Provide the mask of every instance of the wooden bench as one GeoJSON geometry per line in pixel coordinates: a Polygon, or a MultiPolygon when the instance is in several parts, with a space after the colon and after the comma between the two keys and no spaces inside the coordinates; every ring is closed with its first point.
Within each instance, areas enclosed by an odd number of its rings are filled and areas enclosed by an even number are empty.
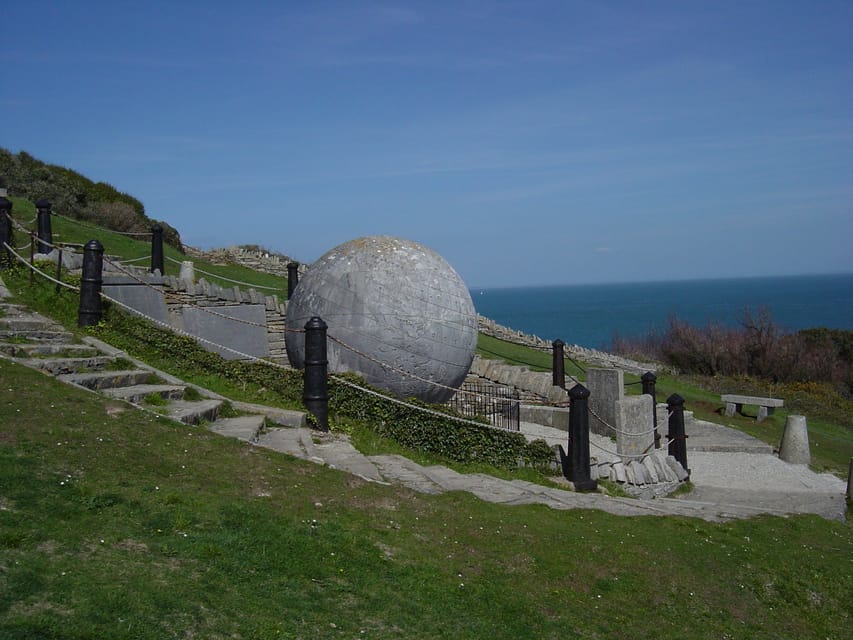
{"type": "Polygon", "coordinates": [[[742,414],[742,409],[743,405],[753,405],[759,407],[758,420],[759,422],[763,421],[766,417],[773,414],[775,408],[784,406],[783,399],[748,396],[729,394],[723,394],[720,399],[726,403],[725,416],[732,417],[735,413],[742,414]]]}

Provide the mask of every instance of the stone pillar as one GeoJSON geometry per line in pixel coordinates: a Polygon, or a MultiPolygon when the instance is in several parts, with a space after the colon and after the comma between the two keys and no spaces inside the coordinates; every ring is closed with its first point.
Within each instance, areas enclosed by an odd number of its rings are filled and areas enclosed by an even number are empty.
{"type": "Polygon", "coordinates": [[[620,429],[621,416],[618,404],[622,399],[624,394],[624,375],[622,370],[601,368],[589,368],[586,373],[586,381],[590,394],[590,408],[593,413],[590,420],[590,428],[593,432],[607,437],[616,436],[614,430],[607,425],[620,429]]]}
{"type": "Polygon", "coordinates": [[[786,423],[779,452],[780,459],[792,464],[810,464],[810,453],[806,419],[803,415],[789,415],[786,420],[786,423]]]}
{"type": "Polygon", "coordinates": [[[653,448],[654,443],[652,419],[652,413],[653,405],[651,396],[647,395],[627,396],[617,403],[620,417],[619,422],[620,432],[616,433],[617,449],[618,454],[632,456],[644,454],[653,448]]]}
{"type": "Polygon", "coordinates": [[[186,260],[188,261],[182,261],[179,273],[179,281],[187,283],[188,286],[194,284],[195,279],[194,272],[194,262],[186,260]]]}

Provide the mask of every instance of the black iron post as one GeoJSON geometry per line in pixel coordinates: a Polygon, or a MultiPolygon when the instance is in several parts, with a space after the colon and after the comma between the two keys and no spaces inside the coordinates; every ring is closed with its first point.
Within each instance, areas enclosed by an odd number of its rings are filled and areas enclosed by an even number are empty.
{"type": "Polygon", "coordinates": [[[581,384],[577,384],[568,391],[570,402],[568,447],[568,455],[560,445],[560,455],[562,468],[564,476],[574,484],[575,490],[580,491],[591,491],[597,489],[597,481],[592,479],[590,473],[589,436],[589,423],[588,400],[591,392],[581,384]]]}
{"type": "Polygon", "coordinates": [[[648,371],[641,376],[642,386],[642,393],[652,397],[653,420],[654,430],[654,445],[655,449],[660,449],[660,434],[658,430],[656,392],[656,375],[652,372],[648,371]]]}
{"type": "Polygon", "coordinates": [[[80,299],[78,313],[78,326],[91,326],[97,324],[101,317],[101,300],[100,295],[102,284],[102,271],[104,247],[98,240],[92,239],[84,247],[84,251],[80,291],[80,299]]]}
{"type": "Polygon", "coordinates": [[[35,203],[37,208],[37,236],[39,241],[38,246],[38,253],[43,254],[47,254],[51,252],[53,243],[51,221],[51,203],[46,199],[42,198],[35,203]]]}
{"type": "Polygon", "coordinates": [[[670,413],[668,422],[669,428],[667,437],[670,441],[668,448],[668,454],[673,456],[682,466],[689,475],[690,471],[687,465],[686,438],[684,422],[684,399],[677,394],[673,394],[667,399],[668,411],[670,413]]]}
{"type": "Polygon", "coordinates": [[[164,266],[163,239],[163,230],[162,225],[156,224],[151,227],[152,236],[151,245],[151,261],[150,272],[159,271],[160,275],[165,275],[164,266]]]}
{"type": "Polygon", "coordinates": [[[0,270],[11,267],[11,253],[3,245],[12,246],[12,234],[11,215],[13,203],[5,197],[0,197],[0,270]]]}
{"type": "Polygon", "coordinates": [[[552,385],[565,389],[565,375],[564,352],[565,343],[562,340],[558,339],[552,342],[552,385]]]}
{"type": "Polygon", "coordinates": [[[61,282],[62,269],[63,251],[61,247],[58,247],[57,267],[56,276],[56,281],[55,289],[56,293],[59,293],[61,288],[60,282],[61,282]]]}
{"type": "Polygon", "coordinates": [[[318,429],[329,432],[328,420],[327,343],[326,337],[327,325],[321,318],[314,316],[305,324],[305,364],[303,376],[304,385],[303,402],[307,410],[315,417],[318,429]]]}
{"type": "Polygon", "coordinates": [[[288,278],[288,300],[291,299],[298,283],[299,278],[298,271],[300,265],[299,262],[291,262],[287,264],[288,278]]]}

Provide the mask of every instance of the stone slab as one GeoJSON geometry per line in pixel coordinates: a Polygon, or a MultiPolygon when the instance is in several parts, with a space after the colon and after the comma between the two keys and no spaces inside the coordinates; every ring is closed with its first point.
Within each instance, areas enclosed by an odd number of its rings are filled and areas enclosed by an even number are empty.
{"type": "Polygon", "coordinates": [[[153,286],[162,282],[162,277],[156,276],[149,276],[142,282],[129,276],[104,275],[102,286],[102,292],[106,295],[129,307],[135,313],[141,316],[153,319],[169,325],[169,316],[163,291],[153,286]]]}
{"type": "Polygon", "coordinates": [[[201,308],[186,306],[181,309],[184,330],[198,338],[202,338],[200,344],[205,348],[220,354],[224,359],[246,359],[242,354],[255,357],[265,357],[269,355],[269,344],[266,327],[266,317],[263,305],[228,305],[209,308],[213,313],[201,308]]]}

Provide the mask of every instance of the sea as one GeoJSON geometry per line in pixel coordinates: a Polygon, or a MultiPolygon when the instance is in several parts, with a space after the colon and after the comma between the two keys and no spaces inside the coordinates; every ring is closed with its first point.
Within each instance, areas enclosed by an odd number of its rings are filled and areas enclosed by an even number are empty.
{"type": "Polygon", "coordinates": [[[471,294],[477,312],[503,325],[551,341],[559,338],[566,343],[607,350],[615,337],[630,338],[664,331],[671,315],[700,327],[712,322],[735,327],[746,308],[754,312],[766,307],[777,325],[788,331],[819,327],[853,330],[853,274],[833,274],[633,283],[473,289],[471,294]]]}

